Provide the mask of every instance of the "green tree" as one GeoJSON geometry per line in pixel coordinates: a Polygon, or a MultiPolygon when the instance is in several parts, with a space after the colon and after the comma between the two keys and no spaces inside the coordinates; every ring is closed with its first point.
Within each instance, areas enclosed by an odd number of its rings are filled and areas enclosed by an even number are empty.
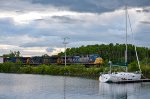
{"type": "Polygon", "coordinates": [[[11,51],[11,49],[9,54],[3,54],[3,57],[10,57],[8,58],[16,57],[20,57],[20,51],[11,51]]]}

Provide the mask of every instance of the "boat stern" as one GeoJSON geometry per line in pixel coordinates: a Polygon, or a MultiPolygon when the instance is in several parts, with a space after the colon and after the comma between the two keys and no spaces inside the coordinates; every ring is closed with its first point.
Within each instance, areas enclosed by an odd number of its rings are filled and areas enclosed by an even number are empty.
{"type": "Polygon", "coordinates": [[[102,82],[111,82],[111,79],[109,78],[111,78],[109,74],[102,74],[101,76],[100,74],[99,81],[102,82]]]}

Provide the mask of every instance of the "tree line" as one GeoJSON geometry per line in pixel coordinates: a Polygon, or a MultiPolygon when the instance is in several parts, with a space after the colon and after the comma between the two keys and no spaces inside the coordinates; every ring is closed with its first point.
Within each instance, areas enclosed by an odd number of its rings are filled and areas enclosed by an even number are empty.
{"type": "MultiPolygon", "coordinates": [[[[105,61],[109,61],[110,60],[114,63],[123,63],[125,59],[125,49],[126,45],[124,44],[120,44],[116,43],[116,44],[111,43],[107,45],[105,44],[97,45],[99,44],[94,45],[80,46],[82,47],[72,48],[67,48],[66,50],[67,56],[86,56],[92,54],[99,54],[105,61]]],[[[137,51],[139,58],[140,62],[141,61],[145,59],[150,57],[150,49],[146,47],[137,47],[137,51]]],[[[128,44],[128,63],[130,63],[136,61],[135,49],[134,45],[130,44],[128,44]]],[[[62,53],[58,53],[58,56],[64,56],[64,52],[60,52],[62,53]]]]}

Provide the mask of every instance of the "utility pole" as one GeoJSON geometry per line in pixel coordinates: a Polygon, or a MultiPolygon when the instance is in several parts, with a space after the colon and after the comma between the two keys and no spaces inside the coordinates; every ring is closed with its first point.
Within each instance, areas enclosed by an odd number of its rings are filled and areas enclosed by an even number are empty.
{"type": "Polygon", "coordinates": [[[64,39],[63,45],[64,43],[65,51],[65,67],[66,65],[66,50],[68,42],[66,40],[70,38],[66,37],[64,39]]]}
{"type": "MultiPolygon", "coordinates": [[[[66,50],[68,42],[65,40],[70,39],[68,37],[64,37],[64,41],[63,42],[65,49],[65,67],[66,65],[66,50]]],[[[66,99],[66,75],[64,78],[64,99],[66,99]]],[[[66,73],[65,72],[65,74],[66,74],[66,73]]]]}

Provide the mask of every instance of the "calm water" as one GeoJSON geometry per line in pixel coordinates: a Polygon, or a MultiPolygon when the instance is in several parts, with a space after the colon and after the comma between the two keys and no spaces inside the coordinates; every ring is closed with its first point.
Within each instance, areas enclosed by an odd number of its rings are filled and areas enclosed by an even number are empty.
{"type": "Polygon", "coordinates": [[[150,83],[144,83],[124,84],[111,84],[101,83],[100,84],[98,80],[85,79],[83,78],[73,77],[53,76],[40,75],[36,75],[16,74],[2,74],[1,72],[0,77],[0,99],[149,99],[150,95],[150,83]]]}

